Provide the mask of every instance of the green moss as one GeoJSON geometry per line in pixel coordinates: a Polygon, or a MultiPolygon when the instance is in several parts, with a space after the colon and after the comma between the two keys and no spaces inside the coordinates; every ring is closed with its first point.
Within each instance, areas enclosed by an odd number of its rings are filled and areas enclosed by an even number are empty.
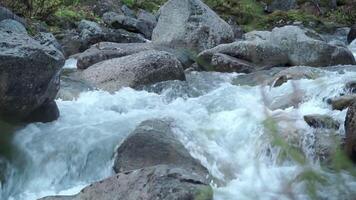
{"type": "Polygon", "coordinates": [[[213,191],[211,187],[209,186],[203,186],[202,188],[197,191],[195,195],[194,200],[212,200],[213,198],[213,191]]]}

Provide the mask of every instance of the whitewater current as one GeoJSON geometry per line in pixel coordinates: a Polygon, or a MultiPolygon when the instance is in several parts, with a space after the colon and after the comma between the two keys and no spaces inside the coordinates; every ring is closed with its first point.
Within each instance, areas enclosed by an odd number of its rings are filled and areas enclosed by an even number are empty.
{"type": "MultiPolygon", "coordinates": [[[[18,158],[13,161],[7,182],[0,189],[0,198],[7,200],[33,200],[50,195],[69,195],[78,193],[82,188],[95,181],[101,180],[112,175],[113,157],[115,149],[140,122],[154,118],[168,118],[174,120],[174,131],[193,156],[199,160],[220,183],[212,183],[215,200],[266,199],[309,199],[308,186],[302,181],[294,181],[303,170],[310,168],[330,178],[329,184],[317,188],[318,195],[326,199],[353,199],[356,194],[356,179],[346,172],[335,173],[322,169],[317,158],[318,152],[316,145],[316,130],[309,127],[303,120],[303,116],[309,114],[327,114],[343,124],[347,112],[333,110],[326,102],[327,98],[334,97],[344,92],[344,87],[346,83],[356,79],[356,72],[349,71],[344,73],[326,72],[322,76],[313,80],[302,79],[288,82],[279,87],[261,86],[241,86],[232,84],[242,74],[230,74],[207,72],[194,72],[187,74],[187,82],[171,81],[139,90],[124,88],[113,94],[102,91],[92,91],[82,92],[78,98],[72,101],[56,100],[61,114],[59,120],[49,123],[32,123],[17,131],[12,141],[13,146],[18,154],[18,158]],[[306,155],[308,162],[307,166],[291,161],[280,162],[277,151],[271,145],[271,140],[264,122],[271,118],[276,122],[281,136],[299,148],[306,155]],[[301,97],[298,106],[283,106],[279,109],[270,109],[270,105],[278,106],[297,94],[301,97]],[[345,185],[341,188],[337,187],[341,182],[345,185]]],[[[337,132],[341,137],[345,133],[342,124],[337,132]]]]}

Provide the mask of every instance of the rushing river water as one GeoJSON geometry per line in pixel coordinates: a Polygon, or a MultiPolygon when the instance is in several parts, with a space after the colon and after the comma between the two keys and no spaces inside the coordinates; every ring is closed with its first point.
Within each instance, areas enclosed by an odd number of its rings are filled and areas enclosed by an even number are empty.
{"type": "MultiPolygon", "coordinates": [[[[327,72],[321,77],[314,80],[306,80],[290,81],[277,88],[266,86],[236,86],[231,83],[240,75],[232,74],[194,72],[187,75],[187,82],[172,81],[147,88],[141,91],[125,88],[113,94],[101,91],[93,91],[83,92],[77,100],[71,101],[56,100],[62,115],[57,121],[45,124],[39,123],[30,124],[15,133],[12,143],[18,155],[12,162],[8,175],[8,181],[2,187],[0,197],[5,200],[34,200],[45,196],[59,194],[75,194],[88,184],[112,175],[113,154],[117,145],[143,120],[154,118],[172,118],[175,122],[175,132],[194,157],[200,160],[219,181],[219,186],[213,183],[215,200],[263,199],[308,199],[306,183],[300,182],[291,182],[307,167],[293,162],[278,162],[278,152],[272,149],[269,135],[263,122],[269,117],[273,118],[277,123],[283,138],[288,138],[305,153],[309,162],[308,167],[330,178],[328,184],[315,190],[326,199],[356,199],[356,179],[346,172],[336,174],[321,169],[319,162],[315,159],[319,151],[316,146],[315,130],[309,127],[303,120],[305,114],[326,114],[343,123],[347,111],[333,111],[325,100],[343,93],[344,84],[356,79],[356,72],[339,73],[327,72]],[[296,87],[301,98],[298,106],[272,110],[269,106],[277,107],[296,95],[296,87]],[[340,182],[344,183],[343,187],[339,188],[340,182]]],[[[342,125],[338,131],[341,136],[345,133],[342,125]]]]}

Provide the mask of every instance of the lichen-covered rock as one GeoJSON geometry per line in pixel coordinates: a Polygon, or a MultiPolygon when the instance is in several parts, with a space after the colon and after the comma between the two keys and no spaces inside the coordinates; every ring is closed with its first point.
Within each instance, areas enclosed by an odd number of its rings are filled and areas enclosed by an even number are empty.
{"type": "Polygon", "coordinates": [[[145,51],[127,56],[108,60],[96,64],[83,71],[82,74],[83,79],[95,87],[112,92],[118,90],[123,87],[129,87],[136,88],[145,85],[170,80],[185,80],[185,77],[182,65],[175,56],[169,53],[161,51],[149,50],[151,51],[145,51]]]}
{"type": "Polygon", "coordinates": [[[206,49],[212,48],[220,44],[232,42],[234,39],[234,34],[232,28],[212,10],[200,0],[170,0],[162,6],[159,11],[159,17],[157,25],[153,31],[152,40],[154,42],[162,44],[167,44],[176,47],[192,49],[199,52],[206,49]]]}

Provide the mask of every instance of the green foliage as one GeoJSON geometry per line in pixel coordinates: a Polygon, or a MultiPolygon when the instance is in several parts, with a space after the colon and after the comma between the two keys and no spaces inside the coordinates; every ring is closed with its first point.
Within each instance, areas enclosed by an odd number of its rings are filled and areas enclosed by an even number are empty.
{"type": "Polygon", "coordinates": [[[57,11],[62,4],[63,4],[63,0],[15,0],[17,1],[9,0],[4,0],[3,4],[7,7],[8,7],[16,13],[22,16],[29,18],[33,18],[42,20],[46,20],[50,15],[57,11]]]}
{"type": "Polygon", "coordinates": [[[346,172],[352,176],[356,178],[356,170],[354,166],[341,148],[341,141],[334,139],[335,150],[331,153],[330,157],[331,163],[321,163],[321,169],[314,169],[311,161],[307,159],[303,152],[301,151],[293,145],[289,144],[281,135],[278,128],[277,122],[268,116],[264,122],[265,132],[270,139],[273,148],[278,148],[280,153],[280,158],[282,157],[284,161],[292,161],[299,166],[301,170],[298,174],[289,184],[289,185],[293,184],[304,183],[306,191],[310,199],[321,199],[318,193],[318,188],[325,186],[332,186],[336,192],[337,191],[341,194],[350,195],[354,195],[347,184],[342,174],[346,172]],[[326,172],[332,172],[333,176],[326,175],[326,172]]]}

